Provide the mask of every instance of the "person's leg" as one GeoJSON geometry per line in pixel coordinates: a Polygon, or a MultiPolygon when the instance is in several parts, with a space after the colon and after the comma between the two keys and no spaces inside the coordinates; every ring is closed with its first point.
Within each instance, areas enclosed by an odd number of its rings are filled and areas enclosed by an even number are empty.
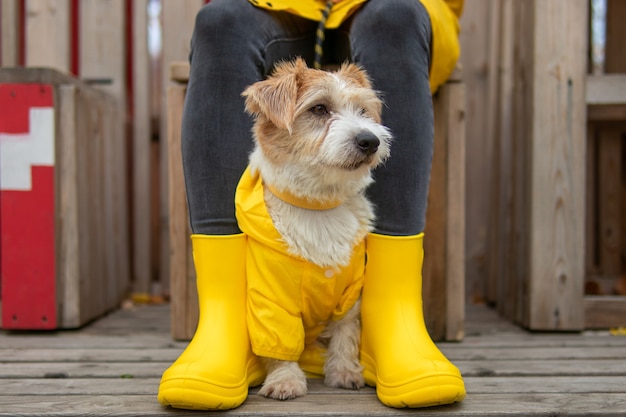
{"type": "Polygon", "coordinates": [[[272,13],[255,7],[246,0],[213,0],[198,13],[192,41],[190,60],[190,75],[183,116],[182,139],[183,165],[192,232],[197,234],[218,235],[239,233],[234,211],[234,195],[237,183],[247,164],[252,145],[251,132],[251,118],[244,112],[244,101],[241,94],[247,86],[265,77],[277,61],[304,54],[312,57],[315,23],[284,13],[272,13]]]}
{"type": "Polygon", "coordinates": [[[353,60],[365,68],[372,79],[374,88],[381,92],[385,105],[383,109],[383,123],[390,128],[394,137],[391,158],[374,172],[375,182],[367,192],[377,208],[376,233],[388,235],[416,235],[424,230],[426,203],[433,149],[433,118],[432,101],[429,84],[430,44],[431,29],[428,14],[419,1],[409,0],[394,0],[390,1],[370,0],[359,10],[350,23],[350,40],[353,60]]]}
{"type": "Polygon", "coordinates": [[[423,234],[434,137],[432,101],[429,84],[429,71],[431,30],[429,16],[420,2],[413,0],[369,0],[354,16],[349,24],[352,59],[367,69],[375,88],[381,92],[384,100],[383,123],[391,129],[394,138],[389,160],[375,172],[375,182],[368,191],[376,207],[377,218],[375,233],[368,235],[367,250],[368,254],[362,298],[362,335],[361,358],[367,383],[376,386],[379,399],[387,405],[394,407],[422,407],[462,401],[466,393],[459,370],[447,360],[430,339],[423,318],[421,294],[421,278],[423,255],[423,234]]]}
{"type": "Polygon", "coordinates": [[[199,409],[226,409],[236,407],[246,399],[249,386],[262,382],[265,371],[251,351],[246,321],[246,290],[245,261],[247,241],[237,226],[234,209],[234,195],[238,181],[246,166],[252,145],[249,116],[245,114],[241,94],[245,87],[264,77],[276,60],[297,54],[306,37],[313,37],[314,25],[284,13],[271,13],[254,7],[246,0],[213,0],[198,13],[192,41],[190,76],[183,117],[182,144],[183,164],[192,231],[192,243],[198,290],[200,317],[194,337],[180,357],[163,373],[157,397],[162,404],[178,408],[199,409]]]}

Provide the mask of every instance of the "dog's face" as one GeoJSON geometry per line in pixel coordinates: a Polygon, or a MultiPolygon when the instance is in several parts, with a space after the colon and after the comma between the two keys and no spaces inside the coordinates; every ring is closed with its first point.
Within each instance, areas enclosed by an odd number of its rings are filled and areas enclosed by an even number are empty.
{"type": "Polygon", "coordinates": [[[389,156],[391,136],[390,131],[380,124],[382,103],[370,83],[365,72],[352,64],[345,64],[336,72],[332,73],[308,68],[302,59],[279,64],[272,76],[247,88],[243,94],[246,99],[246,110],[255,117],[254,136],[266,159],[275,166],[290,166],[304,169],[330,183],[352,177],[368,176],[370,169],[381,163],[389,156]]]}

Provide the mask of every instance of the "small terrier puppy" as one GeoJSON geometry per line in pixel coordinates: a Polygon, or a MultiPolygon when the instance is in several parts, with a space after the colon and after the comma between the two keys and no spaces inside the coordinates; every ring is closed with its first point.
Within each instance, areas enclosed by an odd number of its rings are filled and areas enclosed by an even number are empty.
{"type": "Polygon", "coordinates": [[[325,382],[328,386],[357,389],[365,385],[359,360],[360,330],[360,298],[365,262],[364,239],[373,226],[374,210],[363,192],[372,181],[371,170],[386,160],[390,152],[391,133],[381,122],[382,103],[364,71],[354,64],[344,64],[335,73],[310,69],[302,59],[278,64],[271,77],[248,87],[244,92],[246,111],[254,117],[253,133],[255,144],[248,167],[238,187],[236,199],[237,217],[241,228],[248,236],[247,272],[248,276],[248,326],[253,351],[264,360],[267,374],[259,394],[284,401],[307,393],[305,372],[297,364],[302,351],[316,342],[328,347],[324,366],[325,382]]]}

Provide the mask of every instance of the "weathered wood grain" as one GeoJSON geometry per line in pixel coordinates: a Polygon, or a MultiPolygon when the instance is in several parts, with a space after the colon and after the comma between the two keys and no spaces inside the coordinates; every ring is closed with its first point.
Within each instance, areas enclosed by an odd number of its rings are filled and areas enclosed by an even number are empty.
{"type": "Polygon", "coordinates": [[[81,330],[46,333],[0,332],[0,416],[184,416],[188,415],[285,416],[403,416],[414,413],[424,416],[444,415],[458,417],[497,416],[503,415],[522,416],[556,415],[563,416],[626,416],[626,337],[611,336],[607,331],[576,333],[530,333],[504,321],[486,307],[468,306],[467,337],[461,343],[440,343],[441,350],[459,367],[464,376],[468,395],[462,404],[412,411],[387,408],[377,400],[374,389],[370,387],[357,391],[348,391],[326,387],[320,379],[309,380],[309,395],[293,401],[280,402],[257,396],[258,388],[251,389],[249,398],[240,408],[225,412],[201,413],[170,409],[159,405],[156,396],[161,374],[183,350],[187,343],[172,341],[168,324],[170,309],[167,304],[117,311],[81,330]]]}
{"type": "MultiPolygon", "coordinates": [[[[526,393],[530,394],[567,393],[579,393],[583,394],[598,393],[626,393],[626,387],[623,376],[570,377],[566,376],[558,376],[549,378],[533,376],[507,376],[503,377],[493,376],[488,378],[484,377],[465,377],[465,382],[468,395],[483,394],[501,395],[526,393]]],[[[0,396],[23,395],[24,392],[35,391],[43,396],[58,395],[154,395],[160,381],[160,377],[145,377],[139,378],[129,374],[121,374],[113,378],[54,378],[22,379],[12,380],[2,383],[2,392],[0,396]]],[[[313,379],[308,381],[309,395],[322,396],[346,395],[360,399],[365,396],[375,395],[375,389],[368,387],[354,391],[349,391],[325,386],[320,379],[313,379]]],[[[249,391],[251,396],[258,395],[258,388],[254,388],[249,391]]]]}
{"type": "MultiPolygon", "coordinates": [[[[475,394],[460,404],[419,410],[414,412],[422,416],[453,416],[464,417],[509,415],[514,416],[554,415],[563,416],[573,415],[600,416],[608,417],[625,415],[626,405],[626,394],[588,394],[572,393],[532,394],[523,393],[498,395],[490,394],[475,394]]],[[[24,396],[6,397],[0,396],[0,416],[98,416],[105,415],[128,416],[198,416],[198,412],[168,409],[159,405],[153,395],[102,395],[98,397],[69,395],[57,396],[45,396],[23,395],[24,396]]],[[[358,395],[358,402],[352,392],[330,396],[318,396],[313,394],[290,401],[280,402],[253,395],[240,407],[232,411],[205,412],[201,415],[270,416],[274,417],[287,416],[327,417],[332,416],[356,417],[371,416],[406,416],[411,410],[389,408],[379,403],[374,395],[358,395]]]]}

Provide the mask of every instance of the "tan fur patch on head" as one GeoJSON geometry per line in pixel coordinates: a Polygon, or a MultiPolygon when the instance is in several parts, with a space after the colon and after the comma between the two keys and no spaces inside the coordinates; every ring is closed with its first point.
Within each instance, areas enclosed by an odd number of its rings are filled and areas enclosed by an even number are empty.
{"type": "Polygon", "coordinates": [[[270,77],[263,81],[258,82],[248,87],[242,94],[246,99],[245,101],[246,111],[250,114],[257,117],[261,115],[270,120],[273,124],[282,129],[285,129],[291,132],[291,127],[295,114],[296,106],[302,75],[307,69],[306,63],[302,59],[298,59],[290,62],[283,62],[277,65],[276,69],[270,77]]]}
{"type": "Polygon", "coordinates": [[[351,79],[355,81],[360,87],[371,89],[372,87],[371,81],[367,75],[358,65],[350,63],[344,63],[337,72],[337,74],[347,79],[351,79]]]}

